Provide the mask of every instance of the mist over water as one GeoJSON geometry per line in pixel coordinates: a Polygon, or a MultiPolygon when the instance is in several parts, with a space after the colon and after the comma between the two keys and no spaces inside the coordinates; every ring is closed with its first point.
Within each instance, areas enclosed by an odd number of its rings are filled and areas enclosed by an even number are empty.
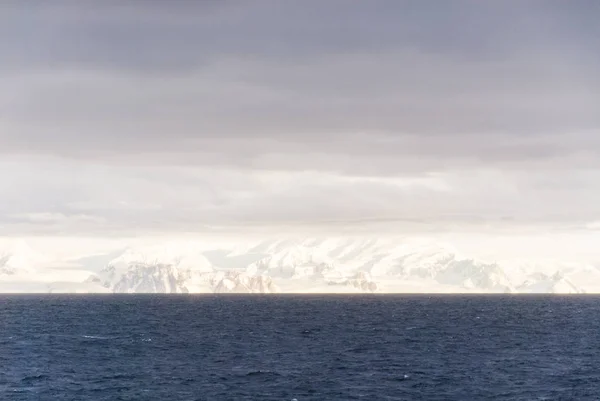
{"type": "Polygon", "coordinates": [[[138,295],[132,296],[5,296],[0,296],[0,399],[21,401],[48,399],[61,401],[110,400],[351,400],[469,400],[595,399],[600,390],[596,366],[600,353],[600,298],[591,296],[426,296],[329,295],[211,296],[138,295]]]}

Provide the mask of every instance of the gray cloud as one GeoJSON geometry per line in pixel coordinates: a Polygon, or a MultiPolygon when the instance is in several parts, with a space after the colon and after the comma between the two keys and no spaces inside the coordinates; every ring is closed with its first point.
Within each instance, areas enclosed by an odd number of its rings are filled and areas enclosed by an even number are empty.
{"type": "Polygon", "coordinates": [[[509,218],[518,221],[567,220],[597,220],[597,177],[600,143],[600,52],[599,4],[594,1],[481,1],[437,2],[383,0],[366,1],[231,1],[114,2],[110,1],[5,2],[0,7],[0,44],[0,156],[20,156],[4,176],[2,213],[10,224],[40,223],[39,216],[55,216],[43,224],[102,229],[189,227],[214,224],[381,220],[441,221],[450,216],[459,220],[509,218]],[[444,191],[423,185],[405,187],[392,180],[430,180],[433,174],[444,191]],[[283,173],[279,187],[264,177],[283,173]],[[503,188],[491,178],[502,171],[503,188]],[[47,163],[46,157],[63,159],[47,163]]]}
{"type": "Polygon", "coordinates": [[[516,227],[526,224],[574,224],[583,225],[596,220],[600,195],[600,171],[588,170],[555,172],[551,178],[544,172],[525,174],[519,171],[467,170],[408,177],[357,177],[318,172],[299,172],[216,169],[207,167],[129,166],[108,166],[104,164],[82,164],[77,161],[30,159],[0,163],[3,199],[0,209],[1,236],[20,230],[42,233],[79,233],[140,235],[150,232],[209,230],[216,227],[263,226],[271,227],[292,226],[338,227],[342,224],[370,226],[383,223],[394,229],[403,229],[407,226],[435,227],[510,222],[516,227]]]}
{"type": "Polygon", "coordinates": [[[233,54],[250,57],[298,60],[337,53],[387,52],[405,48],[415,48],[425,52],[473,60],[490,58],[494,59],[518,51],[527,53],[549,47],[553,49],[584,48],[597,38],[596,15],[599,6],[591,0],[571,2],[529,0],[525,1],[482,2],[465,0],[456,3],[382,0],[369,2],[336,0],[298,2],[291,0],[246,1],[158,2],[107,1],[101,3],[85,1],[37,2],[16,2],[3,4],[4,14],[3,33],[18,40],[3,43],[9,61],[31,68],[33,63],[47,63],[51,65],[110,66],[117,68],[133,68],[134,72],[169,69],[195,69],[218,56],[233,54]]]}

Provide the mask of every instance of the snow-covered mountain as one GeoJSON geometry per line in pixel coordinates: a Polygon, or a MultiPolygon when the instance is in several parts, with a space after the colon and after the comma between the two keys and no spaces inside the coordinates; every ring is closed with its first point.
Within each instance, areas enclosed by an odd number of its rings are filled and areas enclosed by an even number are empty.
{"type": "Polygon", "coordinates": [[[393,285],[403,281],[421,281],[444,286],[458,287],[467,290],[502,292],[513,292],[513,284],[501,267],[493,263],[486,263],[463,257],[449,247],[437,244],[397,243],[373,240],[355,239],[323,240],[310,239],[295,241],[277,241],[270,244],[264,242],[247,251],[264,253],[268,255],[248,266],[251,271],[269,275],[279,280],[311,280],[316,283],[322,281],[334,287],[344,282],[357,289],[372,291],[394,291],[393,285]]]}
{"type": "MultiPolygon", "coordinates": [[[[314,286],[315,291],[322,292],[321,282],[327,284],[325,290],[338,291],[342,282],[361,291],[393,292],[499,292],[503,293],[526,292],[576,293],[582,291],[579,281],[567,278],[573,271],[552,270],[553,265],[545,263],[546,271],[541,272],[526,265],[503,264],[492,261],[485,261],[463,255],[451,246],[425,240],[387,240],[352,238],[329,238],[325,239],[311,239],[263,241],[245,251],[249,253],[262,253],[267,255],[250,265],[249,270],[269,275],[283,282],[297,281],[304,286],[314,286]]],[[[236,254],[242,254],[243,250],[237,249],[236,254]]],[[[310,290],[299,287],[302,292],[310,290]]]]}
{"type": "Polygon", "coordinates": [[[93,274],[86,280],[86,284],[94,284],[110,292],[121,293],[270,293],[278,292],[278,288],[268,276],[249,272],[245,270],[217,270],[204,254],[205,248],[188,244],[183,247],[170,243],[164,246],[133,250],[129,249],[122,255],[113,260],[97,273],[93,274]]]}
{"type": "Polygon", "coordinates": [[[34,250],[24,241],[14,241],[0,248],[0,291],[14,288],[19,282],[42,283],[45,289],[52,292],[187,293],[329,293],[344,292],[348,293],[483,292],[512,293],[567,293],[600,292],[600,265],[584,261],[574,263],[565,261],[529,260],[481,260],[471,255],[464,255],[448,244],[425,239],[405,238],[374,239],[370,238],[305,238],[264,240],[241,244],[214,245],[206,241],[170,241],[141,247],[136,245],[111,254],[97,254],[81,259],[63,261],[64,267],[48,269],[49,263],[55,259],[34,250]]]}
{"type": "Polygon", "coordinates": [[[558,272],[552,275],[548,275],[541,273],[532,274],[525,282],[521,283],[517,289],[517,292],[534,293],[560,293],[565,294],[582,293],[586,292],[577,286],[569,279],[564,277],[564,273],[558,272]]]}
{"type": "Polygon", "coordinates": [[[36,269],[45,265],[51,261],[51,258],[46,255],[44,255],[30,247],[24,240],[13,240],[0,243],[0,275],[4,274],[8,275],[34,273],[36,269]]]}
{"type": "Polygon", "coordinates": [[[210,279],[211,287],[214,293],[277,293],[281,291],[279,289],[271,277],[263,275],[248,274],[248,272],[232,271],[220,271],[213,274],[210,279]]]}

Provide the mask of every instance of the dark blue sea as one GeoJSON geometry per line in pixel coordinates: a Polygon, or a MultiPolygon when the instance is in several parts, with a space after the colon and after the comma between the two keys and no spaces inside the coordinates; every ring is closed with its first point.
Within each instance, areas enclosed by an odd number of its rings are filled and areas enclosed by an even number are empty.
{"type": "Polygon", "coordinates": [[[600,297],[582,296],[184,296],[161,295],[99,296],[1,296],[0,301],[0,400],[106,401],[123,400],[301,400],[600,400],[600,297]]]}

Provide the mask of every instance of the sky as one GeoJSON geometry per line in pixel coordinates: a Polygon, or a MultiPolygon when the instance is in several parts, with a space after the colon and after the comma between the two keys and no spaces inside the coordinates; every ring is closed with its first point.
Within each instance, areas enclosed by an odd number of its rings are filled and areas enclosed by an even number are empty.
{"type": "Polygon", "coordinates": [[[0,235],[133,235],[206,231],[330,228],[349,231],[370,227],[387,230],[502,227],[506,231],[529,228],[600,230],[600,25],[600,2],[593,0],[506,0],[489,1],[351,0],[93,1],[89,0],[7,1],[0,3],[0,169],[0,235]]]}

